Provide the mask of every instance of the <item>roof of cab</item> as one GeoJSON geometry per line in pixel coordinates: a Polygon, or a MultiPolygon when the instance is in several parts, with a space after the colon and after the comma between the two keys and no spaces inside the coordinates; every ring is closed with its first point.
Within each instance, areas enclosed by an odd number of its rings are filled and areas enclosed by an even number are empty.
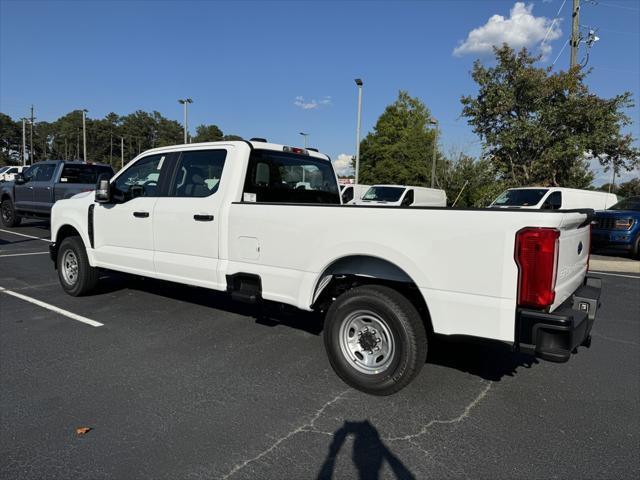
{"type": "MultiPolygon", "coordinates": [[[[186,148],[193,149],[197,149],[215,146],[232,145],[248,145],[253,149],[269,150],[283,152],[286,145],[272,143],[268,142],[241,140],[234,140],[232,141],[223,141],[207,142],[184,144],[180,144],[169,146],[156,148],[148,150],[142,153],[157,153],[168,152],[185,149],[186,148]]],[[[322,153],[307,149],[306,151],[310,157],[316,158],[322,160],[330,161],[331,160],[329,156],[322,153]]],[[[298,148],[305,150],[303,147],[291,146],[287,146],[291,148],[298,148]]]]}

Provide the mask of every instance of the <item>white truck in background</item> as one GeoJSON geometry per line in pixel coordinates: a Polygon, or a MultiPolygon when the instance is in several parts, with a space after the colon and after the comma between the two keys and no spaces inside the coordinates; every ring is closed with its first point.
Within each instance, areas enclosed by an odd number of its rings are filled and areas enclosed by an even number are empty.
{"type": "Polygon", "coordinates": [[[364,194],[360,200],[353,202],[358,205],[381,206],[393,207],[402,206],[406,207],[411,206],[416,207],[420,206],[429,207],[446,207],[446,202],[447,198],[444,190],[421,187],[398,185],[372,185],[364,194]]]}
{"type": "Polygon", "coordinates": [[[597,191],[576,189],[560,187],[522,187],[509,189],[503,192],[491,203],[490,208],[512,208],[549,210],[568,209],[582,209],[605,210],[618,202],[616,194],[597,191]]]}
{"type": "Polygon", "coordinates": [[[344,204],[354,204],[359,201],[369,188],[369,185],[357,184],[346,184],[340,186],[342,190],[340,190],[342,202],[344,204]]]}
{"type": "Polygon", "coordinates": [[[472,210],[428,207],[373,208],[365,205],[342,205],[336,176],[328,156],[308,150],[258,141],[231,141],[162,147],[142,153],[110,180],[100,179],[97,189],[56,203],[52,210],[50,251],[63,289],[72,296],[88,294],[97,283],[99,269],[114,270],[227,292],[237,300],[252,302],[267,300],[325,313],[324,340],[331,366],[346,383],[370,394],[389,395],[409,384],[425,363],[428,333],[481,337],[508,343],[515,349],[556,361],[566,361],[579,345],[587,344],[599,304],[600,279],[587,276],[591,212],[483,209],[472,210]]]}

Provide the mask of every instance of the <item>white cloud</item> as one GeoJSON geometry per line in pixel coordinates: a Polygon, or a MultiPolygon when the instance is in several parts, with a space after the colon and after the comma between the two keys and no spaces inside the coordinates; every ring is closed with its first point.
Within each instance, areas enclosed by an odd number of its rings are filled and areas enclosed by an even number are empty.
{"type": "Polygon", "coordinates": [[[472,30],[464,41],[460,41],[458,45],[453,51],[453,55],[458,56],[469,54],[486,54],[491,53],[494,46],[500,46],[505,42],[518,51],[522,47],[532,48],[537,45],[545,58],[551,51],[551,46],[547,43],[562,37],[562,32],[559,26],[561,19],[554,21],[543,16],[537,17],[532,14],[533,4],[527,5],[522,2],[516,2],[511,9],[509,18],[496,14],[490,17],[486,24],[472,30]]]}
{"type": "Polygon", "coordinates": [[[314,99],[306,102],[304,96],[296,96],[294,101],[294,105],[305,110],[310,110],[319,108],[319,107],[331,105],[331,96],[326,96],[322,98],[322,99],[318,101],[314,99]]]}
{"type": "Polygon", "coordinates": [[[354,174],[354,171],[352,165],[352,156],[348,154],[342,153],[333,161],[333,165],[334,169],[339,176],[348,176],[354,174]]]}

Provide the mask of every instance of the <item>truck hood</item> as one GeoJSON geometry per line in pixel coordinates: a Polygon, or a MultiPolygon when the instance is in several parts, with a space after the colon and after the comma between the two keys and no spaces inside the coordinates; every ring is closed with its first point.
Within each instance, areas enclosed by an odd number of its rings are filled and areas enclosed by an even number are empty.
{"type": "Polygon", "coordinates": [[[94,193],[94,191],[85,191],[76,194],[69,198],[75,199],[78,199],[86,197],[94,193]]]}
{"type": "Polygon", "coordinates": [[[629,217],[640,218],[640,211],[632,210],[603,210],[597,211],[595,213],[597,217],[605,217],[612,218],[629,217]]]}

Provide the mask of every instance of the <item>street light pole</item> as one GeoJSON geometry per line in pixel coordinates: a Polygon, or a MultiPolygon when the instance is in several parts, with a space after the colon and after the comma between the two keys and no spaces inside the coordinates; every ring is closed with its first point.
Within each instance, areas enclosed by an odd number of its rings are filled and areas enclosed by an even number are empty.
{"type": "Polygon", "coordinates": [[[355,174],[355,185],[359,184],[359,171],[360,149],[360,141],[361,123],[362,101],[362,93],[363,81],[359,78],[354,80],[358,88],[358,109],[357,118],[356,141],[356,151],[355,174]]]}
{"type": "Polygon", "coordinates": [[[437,141],[438,135],[438,121],[432,118],[429,122],[432,125],[434,125],[434,137],[433,148],[432,161],[431,182],[431,188],[435,187],[436,162],[437,141]]]}
{"type": "Polygon", "coordinates": [[[303,132],[299,132],[300,135],[304,137],[304,147],[306,150],[307,146],[307,137],[311,134],[303,132]]]}
{"type": "Polygon", "coordinates": [[[186,98],[184,99],[178,99],[178,102],[184,106],[184,143],[187,144],[188,142],[188,104],[193,103],[193,100],[190,98],[186,98]]]}
{"type": "Polygon", "coordinates": [[[121,137],[121,170],[124,166],[124,137],[121,137]]]}
{"type": "Polygon", "coordinates": [[[83,159],[86,164],[87,161],[87,153],[86,132],[86,115],[87,109],[82,109],[82,114],[83,136],[83,159]]]}
{"type": "Polygon", "coordinates": [[[22,137],[23,157],[23,167],[26,167],[26,119],[22,117],[22,137]]]}

